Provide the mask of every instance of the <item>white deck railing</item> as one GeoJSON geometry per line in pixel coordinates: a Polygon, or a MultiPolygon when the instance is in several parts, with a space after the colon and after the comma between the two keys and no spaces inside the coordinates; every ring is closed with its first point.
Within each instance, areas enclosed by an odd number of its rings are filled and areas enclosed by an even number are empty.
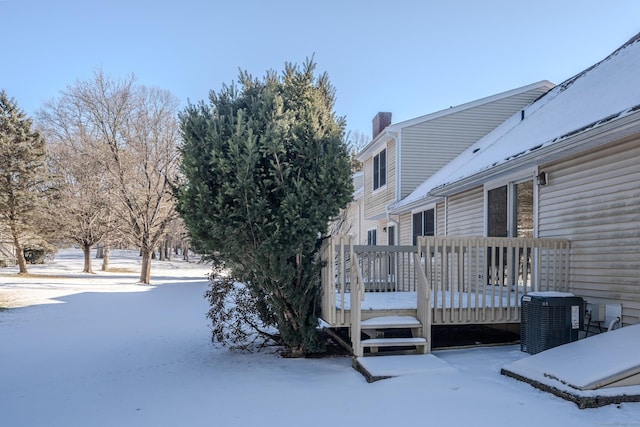
{"type": "Polygon", "coordinates": [[[490,238],[474,237],[419,237],[418,242],[418,253],[425,272],[428,285],[431,290],[432,324],[508,323],[520,321],[520,302],[522,295],[534,291],[558,291],[567,292],[569,288],[569,241],[562,239],[490,238]]]}
{"type": "Polygon", "coordinates": [[[364,297],[365,290],[362,276],[358,267],[358,255],[354,253],[351,254],[350,272],[351,282],[350,303],[351,311],[350,309],[351,325],[350,335],[352,344],[352,351],[356,357],[363,357],[364,350],[361,344],[361,323],[362,319],[361,304],[364,297]]]}
{"type": "Polygon", "coordinates": [[[351,236],[333,236],[326,241],[321,250],[322,264],[322,318],[333,327],[350,326],[352,321],[350,311],[352,283],[356,280],[352,270],[357,267],[362,288],[366,294],[375,293],[384,298],[384,292],[416,292],[415,307],[427,333],[428,324],[508,323],[520,322],[520,297],[530,291],[569,291],[569,241],[561,239],[485,238],[481,237],[419,237],[417,246],[367,246],[355,245],[351,236]]]}

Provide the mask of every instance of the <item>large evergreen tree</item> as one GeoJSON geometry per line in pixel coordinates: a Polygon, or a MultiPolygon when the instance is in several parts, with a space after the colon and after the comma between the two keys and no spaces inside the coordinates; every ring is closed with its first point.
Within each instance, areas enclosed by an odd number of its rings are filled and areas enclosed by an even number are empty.
{"type": "Polygon", "coordinates": [[[24,240],[35,233],[36,218],[43,208],[42,197],[45,191],[46,167],[46,153],[45,144],[39,133],[32,129],[32,122],[18,106],[13,98],[9,98],[5,91],[1,89],[0,94],[0,220],[11,234],[16,253],[20,274],[26,274],[27,270],[23,249],[24,240]]]}
{"type": "MultiPolygon", "coordinates": [[[[344,120],[334,114],[334,90],[325,74],[315,76],[315,62],[309,60],[301,67],[287,63],[282,75],[270,71],[261,81],[241,72],[238,87],[233,84],[210,94],[210,105],[188,106],[180,117],[184,142],[182,148],[182,170],[186,181],[180,190],[180,209],[192,237],[201,249],[220,258],[235,278],[247,285],[262,323],[276,326],[282,343],[297,357],[322,348],[317,335],[317,311],[319,291],[319,265],[317,257],[321,237],[326,233],[328,223],[350,199],[352,191],[348,150],[344,141],[344,120]]],[[[215,294],[215,280],[212,285],[215,294]]]]}

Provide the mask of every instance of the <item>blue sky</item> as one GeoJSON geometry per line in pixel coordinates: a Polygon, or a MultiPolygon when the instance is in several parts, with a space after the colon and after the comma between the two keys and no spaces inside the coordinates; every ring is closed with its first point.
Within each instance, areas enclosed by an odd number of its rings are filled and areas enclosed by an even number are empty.
{"type": "Polygon", "coordinates": [[[509,0],[458,1],[348,0],[243,0],[212,1],[199,0],[0,0],[0,20],[3,32],[0,68],[0,85],[31,116],[43,105],[77,80],[90,79],[96,67],[116,78],[135,73],[138,83],[170,90],[183,104],[207,99],[208,93],[236,80],[239,68],[261,77],[267,69],[281,70],[286,61],[300,63],[313,54],[320,70],[327,72],[337,92],[336,112],[347,119],[348,130],[371,134],[371,120],[378,111],[392,111],[394,123],[546,79],[557,84],[603,58],[640,31],[640,2],[636,0],[592,1],[557,0],[524,2],[509,0]]]}

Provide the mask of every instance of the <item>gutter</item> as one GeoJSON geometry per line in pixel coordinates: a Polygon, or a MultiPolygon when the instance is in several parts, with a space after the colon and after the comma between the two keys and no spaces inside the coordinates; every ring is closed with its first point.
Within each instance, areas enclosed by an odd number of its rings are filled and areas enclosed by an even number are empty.
{"type": "Polygon", "coordinates": [[[427,204],[438,203],[445,201],[447,197],[439,196],[435,196],[429,193],[428,194],[407,204],[403,205],[398,208],[388,208],[388,214],[395,215],[401,215],[399,214],[410,212],[415,209],[427,204]]]}

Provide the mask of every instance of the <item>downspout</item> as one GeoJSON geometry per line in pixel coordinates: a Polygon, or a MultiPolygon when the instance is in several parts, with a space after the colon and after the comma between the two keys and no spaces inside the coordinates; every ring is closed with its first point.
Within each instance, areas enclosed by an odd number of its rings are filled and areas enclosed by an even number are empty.
{"type": "MultiPolygon", "coordinates": [[[[448,207],[448,202],[449,196],[445,196],[444,205],[444,217],[445,215],[444,222],[444,232],[445,236],[449,236],[448,229],[448,222],[449,218],[448,207]]],[[[436,227],[435,234],[437,234],[437,227],[438,223],[437,212],[437,203],[436,205],[436,227]]]]}
{"type": "MultiPolygon", "coordinates": [[[[400,157],[401,149],[401,131],[397,131],[395,135],[395,139],[396,143],[395,152],[396,157],[395,160],[396,165],[395,180],[395,204],[401,200],[401,193],[400,195],[401,187],[400,183],[401,171],[401,155],[400,157]]],[[[393,223],[396,229],[396,242],[400,242],[399,215],[397,220],[392,219],[389,210],[389,206],[389,205],[385,208],[387,220],[393,223]]]]}
{"type": "MultiPolygon", "coordinates": [[[[400,236],[399,231],[400,233],[399,224],[399,219],[398,220],[394,220],[391,216],[392,215],[388,212],[389,208],[389,204],[385,209],[386,217],[387,221],[393,223],[394,226],[396,230],[395,240],[394,244],[398,244],[399,240],[400,240],[400,236]]],[[[398,217],[399,218],[399,215],[397,215],[398,217]]]]}
{"type": "Polygon", "coordinates": [[[534,178],[535,190],[533,194],[534,200],[533,199],[534,219],[534,223],[533,238],[539,238],[539,223],[540,217],[539,212],[539,208],[540,192],[541,186],[539,183],[540,167],[539,169],[539,165],[536,169],[534,178]]]}
{"type": "Polygon", "coordinates": [[[401,201],[401,168],[401,146],[401,131],[396,131],[393,136],[391,131],[389,135],[393,137],[396,141],[395,154],[395,166],[396,164],[395,173],[395,202],[401,201]]]}

